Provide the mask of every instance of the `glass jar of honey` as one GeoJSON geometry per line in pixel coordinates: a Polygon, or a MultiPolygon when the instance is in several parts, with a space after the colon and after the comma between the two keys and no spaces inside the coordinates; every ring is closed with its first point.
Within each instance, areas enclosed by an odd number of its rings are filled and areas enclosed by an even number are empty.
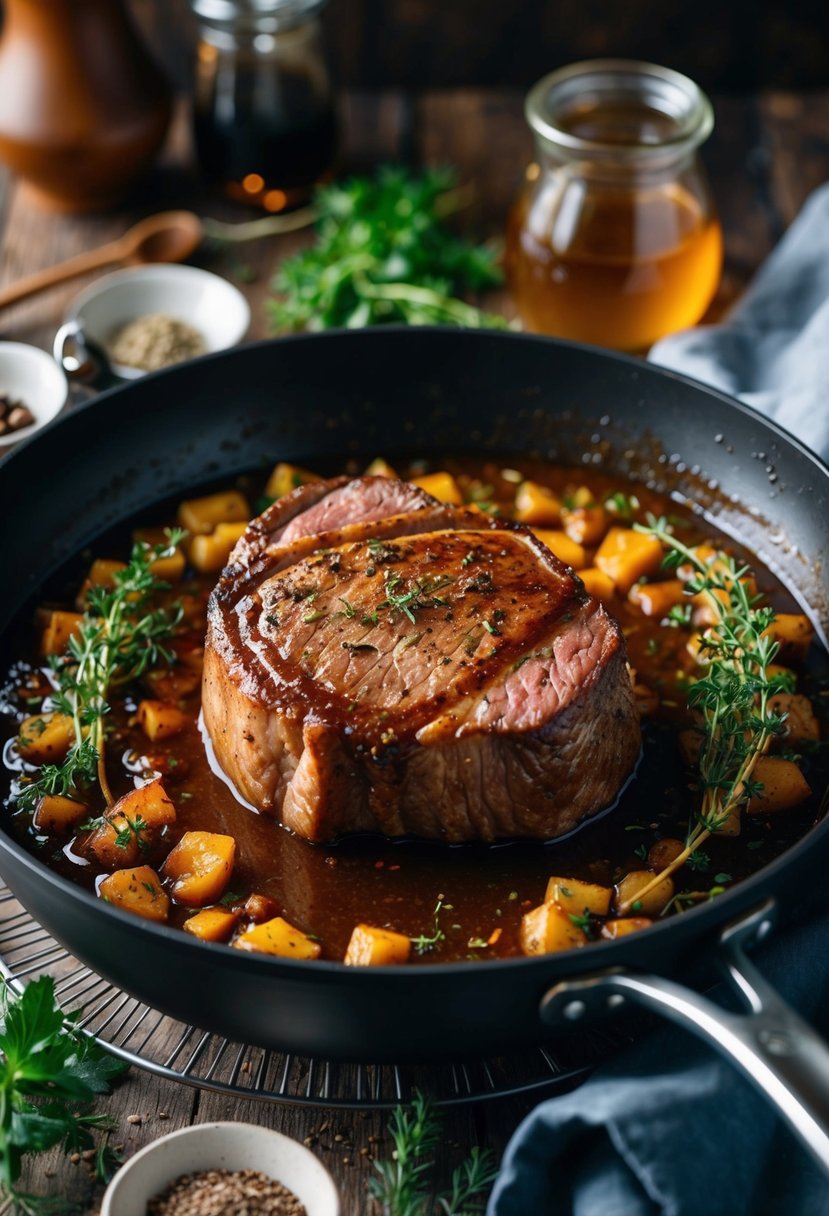
{"type": "Polygon", "coordinates": [[[206,177],[233,198],[276,212],[306,202],[315,184],[326,176],[336,157],[338,131],[332,87],[324,54],[320,16],[327,0],[190,0],[199,23],[194,100],[194,131],[198,158],[206,177]]]}
{"type": "Polygon", "coordinates": [[[537,161],[528,167],[525,184],[508,220],[506,270],[518,310],[526,329],[632,352],[642,352],[662,336],[697,323],[714,296],[722,269],[722,235],[697,150],[713,128],[711,102],[691,80],[669,69],[636,61],[598,60],[576,64],[550,74],[535,85],[527,97],[525,113],[535,138],[537,161]]]}

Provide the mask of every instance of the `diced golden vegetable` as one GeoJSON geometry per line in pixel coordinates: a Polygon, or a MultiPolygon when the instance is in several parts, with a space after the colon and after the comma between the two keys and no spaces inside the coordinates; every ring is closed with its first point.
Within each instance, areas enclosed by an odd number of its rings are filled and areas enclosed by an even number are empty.
{"type": "Polygon", "coordinates": [[[39,831],[50,833],[61,833],[69,831],[86,818],[88,811],[87,806],[83,803],[67,797],[56,795],[45,795],[38,801],[32,820],[33,826],[39,831]]]}
{"type": "Polygon", "coordinates": [[[197,570],[204,573],[218,572],[226,565],[232,549],[247,529],[247,522],[217,524],[213,533],[195,535],[189,545],[189,553],[190,561],[197,570]]]}
{"type": "Polygon", "coordinates": [[[588,564],[587,552],[583,546],[576,543],[564,531],[543,529],[533,527],[533,533],[560,561],[576,570],[580,570],[588,564]]]}
{"type": "Polygon", "coordinates": [[[670,865],[683,853],[685,846],[682,840],[674,838],[665,838],[654,843],[650,848],[647,855],[647,865],[655,872],[660,872],[665,868],[670,865]]]}
{"type": "Polygon", "coordinates": [[[169,912],[170,900],[160,883],[157,873],[149,866],[120,869],[103,879],[98,888],[98,895],[113,905],[142,918],[157,922],[166,922],[169,912]]]}
{"type": "Polygon", "coordinates": [[[531,525],[549,526],[558,524],[561,520],[562,502],[553,491],[544,486],[532,481],[523,481],[516,490],[515,507],[515,517],[518,521],[531,525]]]}
{"type": "Polygon", "coordinates": [[[596,506],[596,497],[594,492],[588,485],[582,485],[573,490],[568,490],[567,498],[569,509],[579,509],[596,506]]]}
{"type": "Polygon", "coordinates": [[[35,715],[25,719],[20,726],[17,738],[17,749],[24,760],[35,765],[58,762],[64,758],[75,740],[74,721],[71,716],[52,712],[35,715]]]}
{"type": "Polygon", "coordinates": [[[59,610],[53,610],[49,612],[48,619],[41,637],[40,646],[40,653],[44,656],[64,654],[68,646],[70,637],[77,636],[83,618],[83,614],[59,610]]]}
{"type": "Polygon", "coordinates": [[[441,471],[410,479],[412,483],[441,502],[453,505],[463,505],[463,496],[454,477],[446,471],[441,471]]]}
{"type": "Polygon", "coordinates": [[[116,584],[116,575],[127,568],[125,563],[120,561],[103,559],[95,559],[92,564],[87,576],[87,583],[91,586],[100,586],[112,589],[116,584]]]}
{"type": "Polygon", "coordinates": [[[378,457],[371,461],[365,471],[366,475],[371,476],[379,476],[391,479],[397,479],[399,475],[395,469],[391,466],[382,458],[378,457]]]}
{"type": "MultiPolygon", "coordinates": [[[[699,562],[711,566],[719,551],[707,543],[692,547],[691,551],[699,562]]],[[[699,577],[699,570],[689,562],[684,562],[677,569],[677,576],[684,582],[699,577]]]]}
{"type": "Polygon", "coordinates": [[[651,536],[626,528],[615,526],[610,528],[595,555],[594,564],[606,573],[614,582],[620,594],[627,595],[634,583],[640,579],[654,574],[660,566],[663,553],[661,542],[651,536]]]}
{"type": "Polygon", "coordinates": [[[116,585],[116,574],[125,569],[127,564],[119,561],[100,559],[96,559],[92,564],[76,598],[76,606],[81,610],[86,606],[88,593],[91,588],[96,587],[111,589],[116,585]]]}
{"type": "Polygon", "coordinates": [[[359,923],[353,930],[344,959],[345,964],[355,966],[370,966],[403,963],[407,961],[411,950],[411,941],[409,937],[396,932],[359,923]]]}
{"type": "Polygon", "coordinates": [[[175,705],[168,702],[157,700],[142,700],[138,706],[138,718],[141,728],[151,741],[162,740],[177,734],[191,724],[192,719],[175,705]]]}
{"type": "Polygon", "coordinates": [[[156,779],[134,789],[117,801],[111,809],[111,814],[120,813],[135,821],[140,817],[148,828],[159,830],[174,823],[176,819],[176,810],[160,779],[156,779]]]}
{"type": "Polygon", "coordinates": [[[528,955],[541,954],[581,947],[587,944],[588,940],[582,928],[572,920],[572,915],[558,904],[550,902],[543,904],[527,913],[522,917],[520,929],[520,943],[523,953],[528,955]]]}
{"type": "Polygon", "coordinates": [[[635,583],[630,589],[628,596],[629,601],[639,608],[646,616],[661,619],[666,616],[672,608],[680,604],[683,600],[683,584],[678,578],[658,583],[635,583]]]}
{"type": "MultiPolygon", "coordinates": [[[[163,581],[173,583],[181,579],[185,570],[186,560],[181,547],[177,546],[168,556],[158,557],[151,563],[149,568],[154,578],[163,581]]],[[[169,549],[169,540],[163,528],[150,528],[133,531],[133,540],[154,547],[162,545],[169,549]]]]}
{"type": "Polygon", "coordinates": [[[201,907],[218,902],[229,883],[235,858],[236,844],[233,837],[204,831],[191,831],[185,833],[179,842],[171,851],[161,869],[162,877],[171,884],[172,895],[176,902],[193,907],[201,907]]]}
{"type": "Polygon", "coordinates": [[[601,937],[606,939],[613,940],[648,927],[654,922],[648,917],[624,917],[608,921],[602,926],[601,937]]]}
{"type": "Polygon", "coordinates": [[[265,496],[276,499],[281,498],[302,485],[323,480],[320,476],[304,468],[285,462],[280,462],[273,468],[265,487],[265,496]]]}
{"type": "Polygon", "coordinates": [[[190,917],[184,923],[184,929],[201,940],[219,942],[225,942],[230,938],[240,917],[240,913],[219,907],[209,907],[201,910],[190,917]]]}
{"type": "Polygon", "coordinates": [[[806,696],[792,693],[778,693],[769,699],[769,707],[774,713],[786,716],[784,727],[784,739],[796,742],[820,740],[820,728],[811,703],[806,696]]]}
{"type": "Polygon", "coordinates": [[[640,893],[654,881],[655,875],[649,870],[630,871],[616,886],[615,891],[614,907],[624,914],[629,911],[647,916],[656,916],[664,909],[674,894],[674,884],[670,877],[664,878],[644,895],[640,893]]]}
{"type": "Polygon", "coordinates": [[[247,500],[239,491],[226,491],[199,498],[183,501],[178,507],[178,521],[192,536],[211,533],[219,523],[248,521],[252,516],[247,500]]]}
{"type": "Polygon", "coordinates": [[[254,926],[238,937],[233,944],[236,948],[252,952],[259,952],[288,958],[303,959],[317,959],[322,951],[320,945],[279,916],[262,924],[254,926]]]}
{"type": "Polygon", "coordinates": [[[544,903],[555,902],[569,912],[582,915],[585,911],[601,916],[608,915],[612,893],[611,889],[597,884],[564,877],[554,877],[549,878],[544,898],[544,903]]]}
{"type": "Polygon", "coordinates": [[[112,869],[132,864],[155,845],[163,829],[176,821],[176,811],[160,780],[156,779],[127,793],[110,808],[103,823],[93,831],[84,844],[84,850],[93,854],[103,868],[112,869]]]}
{"type": "Polygon", "coordinates": [[[797,764],[792,761],[776,757],[762,756],[756,761],[751,780],[762,784],[762,791],[751,798],[746,809],[749,814],[765,814],[792,809],[811,796],[812,791],[797,764]]]}
{"type": "Polygon", "coordinates": [[[805,659],[814,634],[814,630],[808,618],[804,614],[792,613],[777,613],[774,621],[767,632],[779,643],[780,649],[778,657],[785,663],[801,661],[805,659]]]}
{"type": "Polygon", "coordinates": [[[611,601],[615,593],[615,585],[610,577],[602,571],[595,567],[579,570],[579,576],[584,584],[586,591],[606,604],[611,601]]]}
{"type": "Polygon", "coordinates": [[[564,529],[569,537],[577,543],[591,547],[597,545],[603,537],[608,525],[608,513],[602,505],[594,505],[562,510],[562,516],[564,529]]]}

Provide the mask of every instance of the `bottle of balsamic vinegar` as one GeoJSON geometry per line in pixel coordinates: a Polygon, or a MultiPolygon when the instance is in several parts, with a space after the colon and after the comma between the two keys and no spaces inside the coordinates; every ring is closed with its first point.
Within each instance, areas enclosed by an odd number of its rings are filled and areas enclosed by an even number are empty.
{"type": "Polygon", "coordinates": [[[197,155],[205,175],[233,198],[275,213],[302,204],[330,171],[337,152],[338,130],[332,86],[324,55],[320,16],[327,0],[190,0],[199,23],[194,106],[194,124],[197,155]]]}

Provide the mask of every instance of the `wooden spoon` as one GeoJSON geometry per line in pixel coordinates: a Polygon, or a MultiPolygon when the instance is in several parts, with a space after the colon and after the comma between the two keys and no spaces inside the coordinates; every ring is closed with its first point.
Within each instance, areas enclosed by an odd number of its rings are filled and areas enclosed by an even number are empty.
{"type": "Polygon", "coordinates": [[[196,214],[188,211],[169,211],[148,217],[133,226],[119,239],[80,254],[54,266],[35,273],[0,291],[0,308],[16,303],[35,294],[93,270],[112,265],[178,262],[188,257],[199,245],[203,236],[203,223],[196,214]]]}

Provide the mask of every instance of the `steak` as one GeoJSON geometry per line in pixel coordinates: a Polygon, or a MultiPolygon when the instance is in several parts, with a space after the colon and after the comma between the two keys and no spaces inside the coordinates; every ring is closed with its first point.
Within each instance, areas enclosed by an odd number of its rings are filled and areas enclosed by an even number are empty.
{"type": "Polygon", "coordinates": [[[451,843],[515,837],[546,839],[564,834],[614,800],[640,753],[640,733],[620,628],[579,581],[529,530],[470,508],[444,506],[411,484],[383,478],[341,478],[300,487],[253,520],[235,549],[210,599],[203,688],[203,719],[218,762],[242,799],[308,840],[323,842],[354,832],[412,835],[451,843]]]}

